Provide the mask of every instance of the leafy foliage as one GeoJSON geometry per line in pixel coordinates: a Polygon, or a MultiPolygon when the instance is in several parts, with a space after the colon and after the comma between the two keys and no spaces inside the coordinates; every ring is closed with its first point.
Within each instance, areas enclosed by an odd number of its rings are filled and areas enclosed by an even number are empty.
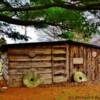
{"type": "Polygon", "coordinates": [[[63,22],[67,19],[68,15],[66,10],[61,8],[55,7],[51,8],[49,8],[46,13],[46,20],[49,21],[57,23],[62,22],[63,22]]]}
{"type": "MultiPolygon", "coordinates": [[[[87,38],[91,37],[91,35],[96,33],[96,27],[97,29],[96,25],[92,24],[91,25],[88,21],[87,22],[85,17],[84,17],[82,12],[76,11],[67,10],[62,8],[51,8],[47,10],[46,20],[53,23],[60,23],[64,25],[65,25],[64,30],[65,30],[64,34],[66,33],[66,29],[67,30],[71,32],[72,31],[76,34],[81,32],[81,35],[83,32],[83,35],[84,33],[83,38],[89,37],[87,38]]],[[[68,34],[67,32],[66,36],[68,34]]]]}
{"type": "MultiPolygon", "coordinates": [[[[36,10],[17,12],[12,12],[14,11],[10,12],[9,11],[5,12],[1,12],[0,14],[2,14],[7,15],[11,17],[15,14],[19,19],[26,21],[41,21],[41,20],[45,22],[52,23],[52,27],[54,25],[59,26],[62,31],[63,29],[62,36],[63,37],[68,39],[75,38],[76,34],[79,35],[79,33],[83,35],[81,35],[84,39],[89,38],[94,34],[97,33],[97,29],[98,25],[94,23],[91,24],[89,20],[88,22],[87,19],[84,15],[84,12],[80,11],[76,11],[62,8],[58,7],[51,7],[47,9],[44,9],[36,10]]],[[[20,6],[16,5],[16,7],[27,7],[31,6],[44,5],[51,4],[55,2],[56,3],[66,3],[70,4],[74,2],[74,4],[81,5],[79,4],[84,5],[94,3],[100,3],[100,0],[71,0],[69,1],[71,2],[67,2],[70,0],[30,0],[26,1],[28,0],[23,1],[25,0],[19,0],[15,2],[18,2],[16,3],[20,2],[20,6]],[[24,1],[24,3],[22,2],[24,1]]],[[[15,36],[18,39],[23,39],[24,37],[27,41],[26,37],[21,36],[20,34],[16,33],[13,32],[13,34],[9,34],[8,33],[9,37],[13,37],[15,40],[15,36]],[[18,36],[16,35],[20,35],[20,37],[18,36]]],[[[41,23],[43,24],[38,24],[34,26],[37,28],[45,28],[51,24],[41,23]]],[[[11,5],[13,3],[7,2],[11,5]]]]}
{"type": "Polygon", "coordinates": [[[69,31],[70,32],[65,32],[61,34],[61,37],[71,40],[73,39],[74,35],[74,33],[69,31]]]}

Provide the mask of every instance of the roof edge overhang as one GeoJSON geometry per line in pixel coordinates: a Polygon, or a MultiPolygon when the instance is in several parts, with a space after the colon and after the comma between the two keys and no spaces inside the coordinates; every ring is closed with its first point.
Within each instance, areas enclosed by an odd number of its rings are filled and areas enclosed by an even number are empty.
{"type": "Polygon", "coordinates": [[[65,41],[51,41],[47,42],[49,41],[45,42],[37,42],[25,43],[11,44],[6,44],[1,46],[0,50],[6,51],[8,48],[17,48],[21,47],[25,48],[27,45],[27,47],[32,46],[38,46],[49,45],[62,44],[67,44],[80,46],[81,45],[87,47],[95,48],[100,49],[100,46],[95,45],[91,44],[78,42],[70,40],[65,40],[67,41],[63,40],[65,41]]]}

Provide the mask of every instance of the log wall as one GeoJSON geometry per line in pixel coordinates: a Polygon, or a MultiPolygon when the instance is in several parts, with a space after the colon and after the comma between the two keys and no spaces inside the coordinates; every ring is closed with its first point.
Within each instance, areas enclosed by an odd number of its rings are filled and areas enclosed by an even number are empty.
{"type": "Polygon", "coordinates": [[[91,48],[86,46],[78,45],[71,45],[64,43],[62,44],[56,44],[42,45],[23,47],[25,48],[21,47],[17,48],[16,47],[8,49],[8,72],[9,78],[8,85],[11,87],[16,87],[23,86],[23,82],[22,81],[24,74],[25,74],[29,71],[35,70],[38,74],[39,73],[43,84],[51,84],[63,82],[67,82],[71,80],[71,77],[74,71],[77,70],[84,72],[87,76],[90,81],[99,80],[100,80],[100,50],[95,48],[91,48]]]}

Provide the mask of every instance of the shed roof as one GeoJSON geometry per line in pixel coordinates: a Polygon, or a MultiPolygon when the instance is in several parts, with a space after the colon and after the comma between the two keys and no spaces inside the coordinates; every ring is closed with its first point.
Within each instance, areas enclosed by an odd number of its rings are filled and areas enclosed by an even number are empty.
{"type": "Polygon", "coordinates": [[[42,42],[37,42],[25,43],[11,44],[2,45],[1,49],[4,50],[8,49],[9,48],[15,48],[24,47],[28,46],[26,47],[33,46],[37,46],[48,45],[61,44],[66,44],[64,43],[74,45],[79,45],[80,47],[80,45],[93,48],[97,48],[100,49],[100,46],[95,45],[91,44],[78,42],[70,40],[65,40],[67,41],[56,41],[42,42]]]}

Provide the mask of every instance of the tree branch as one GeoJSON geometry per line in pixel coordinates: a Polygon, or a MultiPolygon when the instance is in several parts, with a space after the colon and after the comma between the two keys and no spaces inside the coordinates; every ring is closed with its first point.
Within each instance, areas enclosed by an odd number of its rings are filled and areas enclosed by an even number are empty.
{"type": "Polygon", "coordinates": [[[30,7],[26,7],[14,8],[8,8],[4,7],[6,8],[2,8],[1,7],[0,12],[5,11],[20,11],[18,12],[23,11],[27,11],[38,10],[47,9],[53,7],[59,7],[67,9],[76,10],[84,11],[89,10],[100,10],[100,5],[99,7],[100,3],[96,3],[83,5],[67,4],[65,3],[61,4],[63,3],[59,4],[61,3],[50,3],[52,4],[42,5],[34,6],[30,7]]]}
{"type": "Polygon", "coordinates": [[[3,15],[0,15],[0,21],[2,21],[6,22],[10,24],[20,25],[25,26],[30,26],[35,25],[33,26],[37,25],[35,26],[39,25],[44,24],[55,26],[58,26],[62,28],[68,28],[69,25],[66,24],[66,25],[61,24],[57,23],[49,22],[42,20],[43,21],[39,20],[41,21],[31,21],[27,20],[29,21],[24,20],[16,19],[3,15]]]}
{"type": "MultiPolygon", "coordinates": [[[[60,3],[62,4],[58,3],[60,4],[56,3],[52,3],[52,4],[45,5],[41,5],[32,7],[28,7],[16,8],[8,8],[0,9],[0,11],[28,11],[37,10],[46,9],[52,7],[59,7],[67,9],[76,10],[83,10],[81,11],[86,10],[90,10],[95,9],[95,10],[99,9],[100,11],[100,5],[99,7],[100,3],[91,4],[76,6],[77,5],[62,3],[64,4],[60,3]]],[[[55,23],[43,21],[27,21],[23,20],[25,21],[19,19],[15,19],[4,15],[0,15],[0,20],[6,22],[10,24],[14,24],[18,25],[29,26],[34,25],[45,24],[55,26],[59,26],[63,28],[63,27],[67,27],[67,24],[66,26],[61,24],[56,23],[58,24],[55,23]]]]}

